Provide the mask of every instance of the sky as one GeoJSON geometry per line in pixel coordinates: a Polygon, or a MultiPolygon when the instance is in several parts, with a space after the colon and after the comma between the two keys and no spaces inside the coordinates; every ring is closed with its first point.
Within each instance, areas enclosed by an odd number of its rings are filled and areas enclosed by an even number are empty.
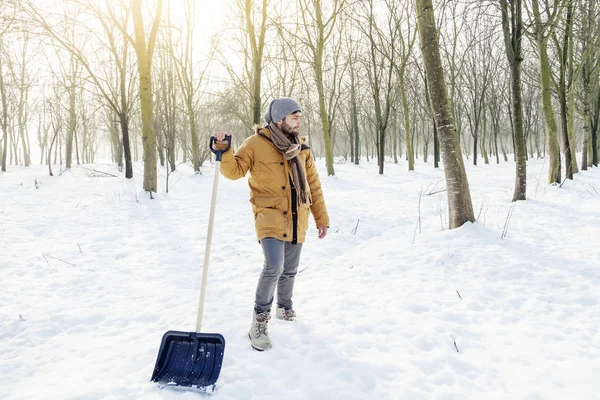
{"type": "MultiPolygon", "coordinates": [[[[582,171],[561,187],[546,184],[548,160],[528,160],[528,200],[512,204],[514,162],[466,167],[477,222],[449,231],[443,170],[417,159],[416,170],[408,173],[406,161],[386,164],[385,175],[378,175],[376,163],[363,162],[358,166],[336,159],[336,176],[326,176],[325,160],[316,160],[331,221],[328,237],[319,241],[312,219],[303,250],[293,298],[298,320],[290,322],[273,319],[268,325],[273,348],[263,353],[252,350],[247,335],[251,320],[255,288],[262,265],[262,251],[255,238],[247,180],[230,181],[222,177],[219,182],[202,332],[223,334],[226,341],[223,366],[211,399],[572,399],[598,399],[600,362],[600,247],[600,169],[582,171]]],[[[142,190],[142,164],[135,164],[133,180],[126,180],[109,161],[75,167],[49,178],[46,166],[12,167],[0,176],[0,385],[3,399],[200,399],[199,394],[159,388],[149,381],[163,334],[169,330],[194,331],[215,166],[205,162],[199,175],[184,163],[169,178],[170,191],[165,193],[165,170],[159,170],[159,191],[152,201],[142,190]]]]}

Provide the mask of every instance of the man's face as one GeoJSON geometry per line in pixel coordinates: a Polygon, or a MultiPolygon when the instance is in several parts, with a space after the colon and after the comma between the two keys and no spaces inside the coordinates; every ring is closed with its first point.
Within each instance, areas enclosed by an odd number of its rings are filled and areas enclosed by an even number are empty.
{"type": "Polygon", "coordinates": [[[298,134],[300,128],[302,124],[302,112],[297,112],[287,116],[281,122],[277,124],[280,128],[284,132],[288,134],[298,134]]]}

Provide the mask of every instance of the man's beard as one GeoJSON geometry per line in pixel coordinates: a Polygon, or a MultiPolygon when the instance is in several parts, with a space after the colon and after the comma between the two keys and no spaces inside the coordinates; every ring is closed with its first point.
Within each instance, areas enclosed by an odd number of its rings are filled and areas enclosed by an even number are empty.
{"type": "Polygon", "coordinates": [[[295,128],[297,129],[295,131],[289,124],[288,125],[284,119],[282,122],[282,131],[288,135],[297,136],[299,132],[299,128],[295,128]]]}

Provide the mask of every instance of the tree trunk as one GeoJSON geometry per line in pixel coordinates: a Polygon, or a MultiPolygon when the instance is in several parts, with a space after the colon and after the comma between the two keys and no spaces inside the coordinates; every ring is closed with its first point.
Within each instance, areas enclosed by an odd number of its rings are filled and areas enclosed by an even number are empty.
{"type": "Polygon", "coordinates": [[[129,120],[127,115],[124,111],[119,114],[119,122],[121,130],[122,136],[122,143],[125,161],[125,166],[126,170],[125,173],[125,177],[129,179],[133,177],[132,159],[131,152],[129,132],[129,120]]]}
{"type": "Polygon", "coordinates": [[[481,147],[482,155],[484,158],[484,162],[485,164],[489,164],[489,160],[488,153],[486,147],[488,139],[487,134],[487,120],[486,115],[484,110],[483,115],[483,126],[481,147]]]}
{"type": "Polygon", "coordinates": [[[569,141],[571,148],[571,169],[573,173],[578,173],[579,171],[577,163],[575,125],[575,88],[574,75],[575,71],[574,56],[573,29],[574,2],[571,0],[569,3],[569,9],[567,17],[568,31],[565,35],[567,38],[566,45],[568,46],[567,63],[568,64],[567,71],[568,86],[567,95],[567,107],[568,123],[569,141]]]}
{"type": "Polygon", "coordinates": [[[600,144],[597,138],[598,129],[600,112],[600,89],[597,89],[597,97],[595,105],[595,109],[593,114],[593,118],[590,118],[590,122],[592,145],[592,164],[598,168],[598,156],[599,150],[598,145],[600,144]]]}
{"type": "Polygon", "coordinates": [[[394,164],[398,164],[398,150],[397,152],[398,144],[398,138],[396,134],[397,130],[398,132],[397,121],[398,117],[394,112],[392,122],[392,142],[391,151],[393,156],[394,162],[394,164]]]}
{"type": "MultiPolygon", "coordinates": [[[[551,78],[550,63],[547,48],[547,42],[552,32],[552,25],[553,21],[542,23],[541,14],[539,8],[539,0],[532,0],[532,10],[534,15],[535,25],[536,45],[538,50],[540,66],[541,88],[543,110],[548,140],[548,151],[550,159],[549,168],[548,183],[561,183],[561,167],[560,150],[558,141],[557,126],[555,115],[552,105],[552,97],[551,78]]],[[[556,3],[556,7],[561,6],[556,3]]]]}
{"type": "Polygon", "coordinates": [[[262,0],[261,23],[257,40],[254,24],[252,17],[252,0],[245,0],[245,9],[246,27],[249,35],[252,58],[251,94],[252,124],[259,125],[261,121],[261,86],[262,64],[262,60],[265,43],[267,12],[268,7],[267,0],[262,0]]]}
{"type": "MultiPolygon", "coordinates": [[[[111,135],[110,137],[112,158],[113,162],[117,163],[119,171],[122,171],[123,163],[123,154],[121,142],[119,132],[119,128],[117,122],[114,118],[110,118],[109,124],[109,128],[111,135]]],[[[112,110],[108,110],[110,116],[112,117],[112,110]]]]}
{"type": "MultiPolygon", "coordinates": [[[[75,147],[75,152],[77,165],[80,165],[80,157],[79,144],[78,135],[74,134],[74,138],[73,136],[75,147]]],[[[83,127],[84,133],[84,135],[85,135],[85,126],[83,127]]],[[[85,144],[85,136],[84,136],[83,140],[85,144]]]]}
{"type": "MultiPolygon", "coordinates": [[[[52,149],[55,142],[58,136],[60,129],[60,122],[57,126],[53,124],[53,136],[48,148],[47,158],[47,162],[49,174],[49,176],[53,176],[52,168],[51,166],[52,154],[52,149]]],[[[56,158],[56,152],[55,154],[55,160],[56,158]]]]}
{"type": "Polygon", "coordinates": [[[516,172],[515,187],[512,201],[526,200],[526,152],[523,123],[523,113],[521,79],[521,69],[522,55],[521,51],[522,35],[522,5],[521,0],[517,0],[511,1],[510,8],[510,17],[509,14],[507,0],[501,0],[503,33],[504,33],[505,50],[510,67],[511,75],[511,85],[512,113],[514,116],[514,132],[516,167],[516,172]]]}
{"type": "Polygon", "coordinates": [[[478,150],[478,136],[476,135],[472,135],[473,139],[473,165],[477,166],[478,150]]]}
{"type": "Polygon", "coordinates": [[[323,44],[320,44],[316,59],[314,68],[315,72],[315,81],[317,88],[319,106],[319,110],[322,128],[325,152],[327,172],[328,176],[335,175],[333,163],[333,149],[330,134],[330,129],[325,99],[323,76],[322,70],[323,48],[323,44]]]}
{"type": "Polygon", "coordinates": [[[561,121],[561,126],[563,143],[565,159],[565,174],[568,179],[573,179],[572,163],[571,152],[571,147],[569,139],[568,125],[568,121],[566,95],[563,89],[559,90],[561,121]]]}
{"type": "Polygon", "coordinates": [[[139,93],[141,110],[143,155],[144,163],[144,174],[143,189],[149,192],[157,192],[157,156],[156,135],[154,131],[154,121],[152,87],[152,79],[151,75],[152,59],[157,32],[161,17],[162,7],[162,1],[158,0],[157,11],[154,19],[149,41],[147,47],[145,39],[144,24],[142,16],[142,0],[132,0],[132,12],[135,35],[134,47],[136,49],[140,91],[139,93]]]}
{"type": "Polygon", "coordinates": [[[416,0],[416,9],[422,54],[429,85],[430,96],[443,151],[444,168],[448,195],[449,219],[449,229],[460,227],[466,222],[475,222],[469,187],[464,165],[457,131],[447,92],[439,49],[438,34],[435,24],[432,0],[416,0]]]}
{"type": "Polygon", "coordinates": [[[151,78],[151,69],[147,57],[143,57],[138,61],[138,66],[140,90],[140,101],[141,109],[142,131],[143,156],[144,166],[144,176],[143,189],[149,192],[157,192],[157,152],[156,135],[154,131],[153,99],[152,95],[151,78]]]}
{"type": "Polygon", "coordinates": [[[360,159],[360,139],[358,121],[357,103],[356,100],[355,89],[353,89],[352,96],[353,94],[352,103],[353,132],[354,136],[354,161],[355,165],[359,165],[360,159]]]}
{"type": "Polygon", "coordinates": [[[67,132],[66,143],[66,168],[70,169],[72,166],[72,161],[73,143],[76,127],[77,120],[76,115],[76,106],[75,102],[76,96],[76,90],[77,68],[75,67],[76,63],[73,56],[71,56],[71,65],[72,73],[70,85],[69,90],[69,123],[67,132]]]}
{"type": "Polygon", "coordinates": [[[573,179],[572,143],[569,137],[573,135],[569,131],[569,122],[567,96],[568,87],[567,82],[568,57],[569,51],[568,49],[570,40],[572,20],[572,0],[567,0],[567,14],[566,25],[561,49],[556,38],[557,48],[559,52],[559,80],[558,95],[560,107],[562,136],[565,159],[565,174],[568,179],[573,179]]]}
{"type": "Polygon", "coordinates": [[[127,94],[127,74],[127,62],[128,46],[124,42],[122,57],[123,61],[119,70],[119,74],[120,84],[119,82],[121,108],[119,114],[119,123],[121,131],[122,141],[121,139],[122,152],[124,153],[125,163],[125,177],[129,179],[133,178],[133,172],[131,150],[130,144],[129,129],[128,99],[127,94]]]}
{"type": "MultiPolygon", "coordinates": [[[[158,118],[154,118],[154,130],[157,140],[158,161],[160,166],[163,167],[165,166],[165,143],[164,136],[161,132],[161,126],[158,122],[158,118]]],[[[167,186],[167,193],[168,191],[168,184],[167,186]]]]}
{"type": "Polygon", "coordinates": [[[498,133],[496,130],[494,133],[494,150],[496,158],[496,163],[498,164],[500,163],[498,147],[498,133]]]}
{"type": "Polygon", "coordinates": [[[435,118],[432,118],[433,122],[432,126],[433,130],[434,144],[434,168],[439,168],[440,154],[440,144],[438,132],[436,126],[435,118]]]}
{"type": "Polygon", "coordinates": [[[406,133],[405,137],[407,150],[408,162],[408,170],[413,172],[414,168],[414,155],[412,139],[410,133],[410,124],[409,105],[406,93],[404,78],[404,68],[402,68],[399,74],[400,76],[399,82],[400,90],[404,121],[404,128],[406,133]]]}
{"type": "Polygon", "coordinates": [[[545,40],[538,40],[537,46],[539,50],[540,58],[541,79],[543,111],[546,124],[548,139],[548,152],[550,157],[548,183],[561,183],[561,164],[559,142],[558,144],[557,125],[555,115],[552,105],[552,96],[550,84],[550,65],[547,50],[547,44],[545,40]]]}
{"type": "Polygon", "coordinates": [[[19,95],[18,112],[18,128],[23,148],[23,159],[25,167],[30,165],[30,150],[28,145],[27,126],[27,117],[28,97],[29,87],[26,81],[27,67],[27,59],[26,59],[28,40],[28,35],[25,35],[22,55],[20,73],[19,95]]]}
{"type": "MultiPolygon", "coordinates": [[[[2,108],[2,119],[0,123],[2,130],[3,137],[0,157],[1,161],[1,170],[5,172],[7,169],[7,164],[8,134],[9,136],[8,127],[8,102],[5,85],[3,73],[3,61],[1,56],[0,59],[0,97],[2,108]]],[[[0,41],[0,52],[3,48],[2,44],[0,41]]]]}

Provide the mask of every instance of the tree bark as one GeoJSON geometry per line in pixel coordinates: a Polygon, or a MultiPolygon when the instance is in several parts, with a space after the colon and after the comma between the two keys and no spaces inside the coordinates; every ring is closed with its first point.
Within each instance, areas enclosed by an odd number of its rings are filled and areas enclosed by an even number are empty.
{"type": "Polygon", "coordinates": [[[262,0],[262,5],[260,26],[258,34],[258,39],[256,34],[252,16],[252,0],[245,0],[245,9],[246,27],[249,35],[252,58],[251,97],[252,121],[253,125],[259,125],[261,121],[261,86],[262,64],[263,53],[265,44],[267,13],[268,0],[262,0]]]}
{"type": "Polygon", "coordinates": [[[558,96],[560,108],[562,137],[563,143],[563,148],[565,159],[565,174],[568,179],[573,179],[572,141],[570,139],[572,134],[569,130],[569,115],[567,93],[569,90],[567,80],[569,46],[572,24],[572,0],[566,0],[567,4],[567,17],[565,23],[565,28],[562,46],[558,43],[558,40],[555,35],[554,38],[559,56],[559,71],[558,96]]]}
{"type": "Polygon", "coordinates": [[[469,187],[454,119],[444,79],[444,73],[439,51],[438,32],[435,24],[432,0],[416,0],[416,9],[422,54],[429,85],[429,92],[443,151],[444,169],[448,194],[449,224],[450,229],[460,227],[466,222],[475,222],[469,187]]]}
{"type": "Polygon", "coordinates": [[[142,125],[142,137],[144,168],[144,174],[143,189],[149,192],[157,192],[157,154],[156,135],[154,131],[154,120],[152,86],[152,60],[156,37],[161,17],[162,9],[162,0],[158,0],[157,10],[150,33],[150,37],[147,46],[146,43],[142,13],[142,0],[132,0],[132,12],[135,35],[133,42],[137,57],[139,78],[141,115],[142,125]]]}
{"type": "Polygon", "coordinates": [[[77,69],[75,65],[74,57],[71,57],[71,69],[72,75],[70,81],[70,85],[68,89],[69,97],[69,122],[67,131],[66,144],[66,168],[71,168],[72,164],[72,155],[73,143],[77,121],[76,114],[75,104],[76,92],[76,85],[77,73],[77,69]]]}
{"type": "Polygon", "coordinates": [[[354,150],[353,159],[355,165],[359,165],[360,159],[360,141],[358,121],[358,115],[356,95],[356,91],[353,61],[351,61],[351,102],[352,124],[352,130],[353,134],[351,137],[351,141],[353,141],[352,149],[354,150]]]}
{"type": "Polygon", "coordinates": [[[522,4],[521,0],[510,0],[510,13],[509,10],[509,0],[501,0],[502,22],[506,55],[510,66],[512,102],[511,103],[513,118],[516,164],[516,170],[515,185],[512,202],[526,199],[527,176],[526,172],[526,151],[524,134],[523,119],[522,90],[521,84],[522,42],[523,33],[522,18],[522,4]]]}
{"type": "Polygon", "coordinates": [[[553,18],[543,24],[539,7],[539,0],[532,0],[532,9],[534,17],[534,25],[536,45],[538,49],[540,66],[541,86],[543,110],[547,130],[548,140],[548,152],[550,157],[548,179],[548,183],[561,183],[561,167],[560,150],[558,141],[557,126],[555,115],[552,105],[552,97],[551,80],[550,63],[547,48],[547,42],[554,28],[554,20],[558,14],[558,8],[562,6],[556,3],[553,18]]]}
{"type": "MultiPolygon", "coordinates": [[[[4,79],[3,70],[3,63],[2,50],[3,48],[1,40],[0,42],[0,97],[2,108],[2,119],[0,122],[1,127],[3,136],[2,139],[3,144],[2,145],[0,157],[1,159],[1,169],[4,173],[7,169],[7,160],[8,138],[9,133],[8,130],[8,101],[4,79]]],[[[2,39],[1,35],[0,39],[2,39]]]]}
{"type": "Polygon", "coordinates": [[[413,172],[414,168],[414,155],[412,139],[410,133],[410,129],[411,125],[410,123],[409,106],[407,97],[406,92],[404,78],[404,68],[401,68],[399,75],[399,83],[401,98],[403,113],[404,127],[406,134],[405,136],[407,152],[408,160],[408,170],[413,172]]]}

